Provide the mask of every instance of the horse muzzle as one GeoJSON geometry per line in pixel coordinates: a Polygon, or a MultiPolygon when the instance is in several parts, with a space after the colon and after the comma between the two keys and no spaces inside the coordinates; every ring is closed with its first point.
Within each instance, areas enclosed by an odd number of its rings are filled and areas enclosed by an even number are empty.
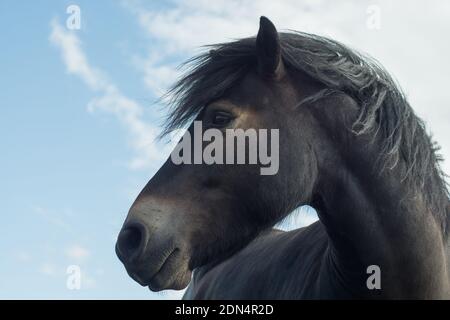
{"type": "Polygon", "coordinates": [[[138,220],[133,220],[126,222],[119,234],[116,246],[116,254],[125,267],[130,277],[143,286],[147,286],[153,291],[159,291],[167,289],[172,289],[179,290],[185,288],[189,283],[191,276],[191,272],[188,267],[189,258],[181,246],[177,246],[177,241],[169,235],[156,232],[150,232],[146,224],[138,220]]]}

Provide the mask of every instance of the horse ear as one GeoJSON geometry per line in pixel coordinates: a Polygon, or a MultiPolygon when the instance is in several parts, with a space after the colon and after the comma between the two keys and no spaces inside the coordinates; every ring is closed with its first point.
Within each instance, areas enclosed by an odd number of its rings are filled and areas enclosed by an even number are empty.
{"type": "Polygon", "coordinates": [[[281,47],[277,30],[272,22],[266,17],[262,16],[260,19],[260,25],[256,40],[256,52],[258,63],[258,70],[262,76],[279,79],[283,76],[285,71],[281,55],[281,47]]]}

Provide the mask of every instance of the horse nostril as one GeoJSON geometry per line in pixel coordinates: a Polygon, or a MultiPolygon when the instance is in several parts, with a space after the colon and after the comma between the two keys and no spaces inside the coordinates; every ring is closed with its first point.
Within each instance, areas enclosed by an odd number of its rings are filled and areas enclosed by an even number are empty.
{"type": "Polygon", "coordinates": [[[146,228],[141,224],[134,223],[134,224],[129,226],[125,226],[120,233],[117,242],[117,252],[121,260],[130,261],[135,258],[139,256],[145,248],[146,236],[146,228]]]}

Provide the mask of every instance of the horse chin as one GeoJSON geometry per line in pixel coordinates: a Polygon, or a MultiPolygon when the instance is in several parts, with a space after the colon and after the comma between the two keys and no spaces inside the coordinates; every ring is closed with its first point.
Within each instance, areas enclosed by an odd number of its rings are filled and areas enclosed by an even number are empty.
{"type": "Polygon", "coordinates": [[[162,266],[155,272],[150,270],[154,269],[155,262],[144,258],[144,259],[137,263],[137,266],[131,268],[127,268],[127,271],[131,278],[132,278],[142,286],[147,286],[152,291],[156,292],[169,289],[178,290],[184,289],[190,282],[192,273],[188,266],[188,261],[180,250],[174,250],[170,255],[156,264],[162,266]]]}
{"type": "Polygon", "coordinates": [[[192,274],[190,270],[182,270],[184,271],[179,271],[172,275],[166,278],[157,275],[149,281],[148,286],[149,290],[156,292],[172,289],[173,290],[181,290],[187,287],[191,280],[191,276],[192,274]]]}

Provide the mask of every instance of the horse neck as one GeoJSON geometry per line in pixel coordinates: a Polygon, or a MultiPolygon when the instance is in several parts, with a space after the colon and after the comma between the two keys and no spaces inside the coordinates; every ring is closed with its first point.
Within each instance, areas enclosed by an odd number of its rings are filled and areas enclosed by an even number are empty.
{"type": "Polygon", "coordinates": [[[372,143],[362,138],[356,138],[345,146],[335,145],[330,149],[334,156],[327,155],[319,161],[319,179],[312,205],[317,209],[320,219],[326,228],[341,269],[351,269],[348,273],[365,272],[368,266],[376,265],[385,271],[383,279],[388,293],[394,295],[431,296],[437,292],[449,292],[449,277],[447,269],[448,257],[443,230],[438,220],[429,208],[421,191],[402,179],[406,166],[401,159],[394,169],[376,170],[379,151],[376,143],[372,143]]]}

